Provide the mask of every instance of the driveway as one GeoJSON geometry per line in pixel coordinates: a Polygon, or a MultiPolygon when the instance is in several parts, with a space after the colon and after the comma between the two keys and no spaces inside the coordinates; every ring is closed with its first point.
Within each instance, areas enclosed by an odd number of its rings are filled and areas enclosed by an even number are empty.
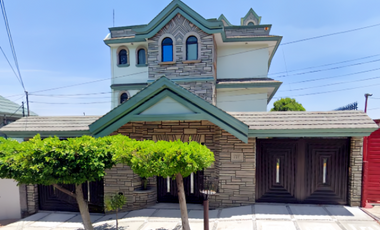
{"type": "MultiPolygon", "coordinates": [[[[380,230],[380,226],[377,222],[358,207],[353,207],[330,205],[306,205],[284,204],[265,204],[261,203],[255,205],[221,209],[215,210],[210,210],[209,214],[210,218],[210,230],[278,230],[361,230],[380,230]]],[[[125,230],[180,230],[180,212],[178,204],[165,204],[161,203],[147,209],[121,213],[119,215],[120,219],[118,224],[125,230]]],[[[1,230],[42,230],[55,229],[66,230],[83,229],[79,213],[51,212],[44,212],[42,211],[29,217],[1,228],[1,230]]],[[[188,204],[188,212],[191,229],[195,230],[199,230],[203,229],[203,207],[199,205],[188,204]]],[[[114,229],[114,223],[115,215],[92,214],[91,218],[96,229],[100,230],[105,229],[114,229]]]]}

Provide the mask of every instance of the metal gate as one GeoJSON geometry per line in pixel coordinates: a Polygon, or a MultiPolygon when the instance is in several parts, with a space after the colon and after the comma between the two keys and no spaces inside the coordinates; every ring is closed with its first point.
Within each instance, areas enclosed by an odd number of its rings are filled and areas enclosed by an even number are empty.
{"type": "Polygon", "coordinates": [[[259,139],[257,143],[257,154],[256,193],[257,201],[269,202],[336,204],[347,204],[347,199],[349,152],[349,144],[348,139],[316,139],[259,139]]]}
{"type": "MultiPolygon", "coordinates": [[[[79,212],[79,208],[76,199],[66,194],[51,186],[38,185],[39,203],[39,210],[62,211],[79,212]]],[[[89,202],[89,211],[95,213],[104,213],[104,185],[103,180],[96,182],[91,182],[82,185],[82,189],[84,194],[84,199],[89,202]]],[[[60,185],[70,191],[75,193],[75,185],[60,185]]]]}

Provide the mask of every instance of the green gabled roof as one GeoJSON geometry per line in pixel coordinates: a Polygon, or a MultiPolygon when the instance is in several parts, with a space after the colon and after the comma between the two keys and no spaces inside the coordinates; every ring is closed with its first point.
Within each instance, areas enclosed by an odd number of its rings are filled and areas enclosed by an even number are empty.
{"type": "Polygon", "coordinates": [[[224,20],[227,24],[228,26],[232,26],[232,25],[228,20],[222,13],[218,19],[219,21],[224,20]]]}
{"type": "Polygon", "coordinates": [[[115,108],[101,118],[90,125],[90,131],[95,137],[106,136],[110,134],[127,123],[133,121],[151,121],[174,120],[207,120],[225,130],[244,142],[248,142],[248,126],[242,122],[220,109],[173,82],[166,77],[162,77],[132,97],[126,102],[115,108]],[[164,98],[169,97],[180,103],[194,112],[194,114],[153,115],[141,115],[141,113],[164,98]]]}
{"type": "Polygon", "coordinates": [[[243,25],[244,20],[252,13],[257,20],[259,25],[261,21],[261,16],[258,16],[256,12],[251,8],[250,9],[246,15],[242,18],[241,19],[241,25],[243,25]]]}

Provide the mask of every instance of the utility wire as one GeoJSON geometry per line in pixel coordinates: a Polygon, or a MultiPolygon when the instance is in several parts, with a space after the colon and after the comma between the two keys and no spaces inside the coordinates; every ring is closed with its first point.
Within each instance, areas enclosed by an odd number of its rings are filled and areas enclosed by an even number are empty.
{"type": "Polygon", "coordinates": [[[91,102],[75,103],[68,103],[70,102],[66,103],[53,102],[49,103],[51,102],[42,102],[34,101],[30,101],[30,103],[45,104],[69,104],[67,105],[76,104],[94,104],[107,103],[111,103],[110,101],[106,101],[105,103],[105,101],[95,102],[91,102]]]}
{"type": "MultiPolygon", "coordinates": [[[[322,38],[336,35],[348,33],[361,30],[370,28],[380,26],[380,23],[378,23],[373,25],[362,27],[357,28],[344,31],[337,32],[313,37],[301,39],[285,43],[279,45],[279,46],[283,46],[306,41],[322,38]]],[[[222,58],[224,57],[237,55],[239,54],[251,52],[259,50],[266,49],[273,47],[277,46],[276,45],[272,45],[272,46],[263,47],[263,48],[252,49],[235,53],[226,55],[218,56],[218,58],[222,58]]]]}
{"type": "Polygon", "coordinates": [[[26,91],[22,78],[20,71],[19,66],[15,49],[13,41],[9,24],[8,20],[4,3],[4,0],[0,0],[0,3],[2,11],[5,24],[8,36],[8,38],[12,52],[15,63],[16,69],[17,69],[19,78],[22,88],[26,91]]]}
{"type": "Polygon", "coordinates": [[[19,109],[22,108],[22,104],[13,114],[8,117],[11,117],[18,112],[19,109]]]}
{"type": "Polygon", "coordinates": [[[9,60],[6,55],[1,46],[0,45],[0,50],[1,50],[5,58],[12,70],[20,84],[22,84],[21,81],[15,71],[9,60]]]}

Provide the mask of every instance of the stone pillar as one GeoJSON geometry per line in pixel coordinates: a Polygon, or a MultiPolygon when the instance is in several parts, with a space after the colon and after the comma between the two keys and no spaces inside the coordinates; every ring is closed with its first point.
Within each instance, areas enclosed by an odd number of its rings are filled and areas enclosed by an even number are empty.
{"type": "Polygon", "coordinates": [[[363,138],[361,137],[352,137],[350,143],[350,151],[349,174],[349,186],[348,190],[349,190],[348,204],[351,206],[360,206],[361,201],[362,179],[362,175],[363,153],[363,138]]]}
{"type": "Polygon", "coordinates": [[[36,185],[27,185],[27,204],[28,214],[32,214],[36,213],[39,209],[38,191],[38,186],[36,185]]]}

